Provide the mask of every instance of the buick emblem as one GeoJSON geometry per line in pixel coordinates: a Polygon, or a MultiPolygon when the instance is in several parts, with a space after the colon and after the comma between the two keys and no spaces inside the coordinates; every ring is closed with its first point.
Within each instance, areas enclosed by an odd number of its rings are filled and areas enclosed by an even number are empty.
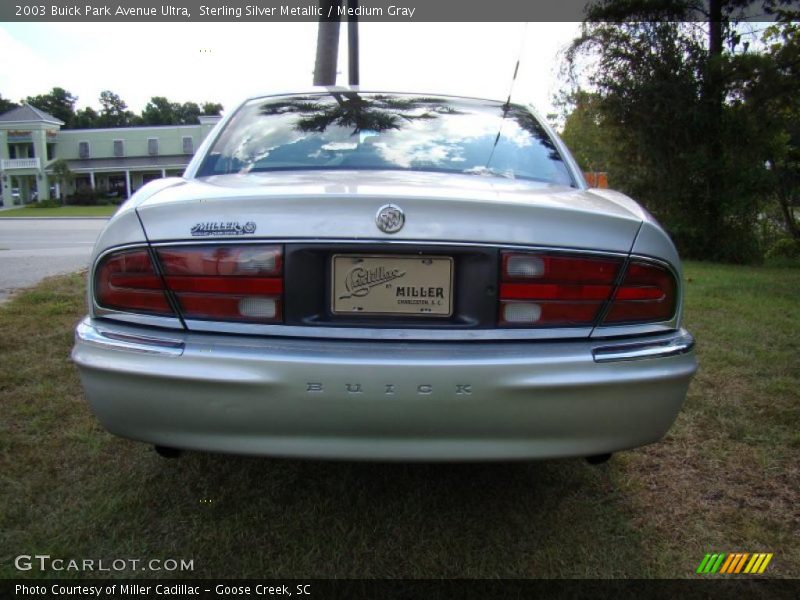
{"type": "Polygon", "coordinates": [[[404,226],[405,218],[404,212],[397,206],[392,204],[388,204],[381,207],[376,214],[376,223],[379,229],[386,233],[394,233],[399,231],[404,226]]]}

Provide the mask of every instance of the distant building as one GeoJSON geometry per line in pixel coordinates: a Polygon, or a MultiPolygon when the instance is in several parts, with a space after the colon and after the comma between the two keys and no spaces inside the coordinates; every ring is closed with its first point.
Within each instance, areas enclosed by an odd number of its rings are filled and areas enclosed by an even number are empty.
{"type": "Polygon", "coordinates": [[[52,178],[51,167],[53,160],[65,159],[75,177],[65,193],[69,195],[82,188],[89,188],[127,197],[150,180],[182,173],[197,148],[220,118],[216,116],[200,116],[200,125],[162,126],[149,126],[118,128],[62,130],[62,121],[28,104],[25,104],[0,115],[0,188],[2,192],[2,205],[6,206],[59,197],[59,184],[52,178]]]}

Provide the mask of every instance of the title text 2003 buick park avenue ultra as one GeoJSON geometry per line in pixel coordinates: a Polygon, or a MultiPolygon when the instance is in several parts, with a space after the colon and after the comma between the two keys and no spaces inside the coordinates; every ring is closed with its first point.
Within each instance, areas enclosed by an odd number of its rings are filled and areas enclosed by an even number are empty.
{"type": "Polygon", "coordinates": [[[607,190],[589,190],[570,155],[555,134],[526,107],[508,102],[449,97],[365,92],[347,88],[250,99],[224,119],[202,145],[183,176],[150,182],[112,218],[95,247],[89,282],[89,316],[78,325],[73,356],[93,411],[110,432],[168,449],[188,449],[281,456],[419,460],[514,459],[577,456],[595,457],[659,440],[675,420],[696,367],[692,338],[681,326],[682,291],[679,257],[663,229],[630,198],[607,190]]]}

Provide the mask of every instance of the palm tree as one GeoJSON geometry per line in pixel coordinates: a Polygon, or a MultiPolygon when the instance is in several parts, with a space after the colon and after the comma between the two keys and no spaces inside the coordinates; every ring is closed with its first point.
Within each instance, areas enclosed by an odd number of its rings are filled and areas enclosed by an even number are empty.
{"type": "Polygon", "coordinates": [[[50,164],[50,170],[54,179],[58,182],[60,190],[60,198],[62,205],[65,203],[65,192],[67,185],[71,183],[74,179],[74,174],[69,168],[68,163],[63,159],[59,159],[50,164]]]}
{"type": "Polygon", "coordinates": [[[392,129],[402,129],[404,122],[425,119],[435,119],[442,114],[454,114],[458,112],[443,99],[427,97],[411,97],[384,95],[380,94],[365,96],[355,92],[334,92],[329,93],[336,103],[326,102],[324,96],[307,96],[294,98],[282,101],[265,103],[260,110],[263,115],[295,114],[300,117],[293,126],[299,131],[323,133],[331,126],[352,128],[352,136],[364,131],[380,132],[392,129]]]}

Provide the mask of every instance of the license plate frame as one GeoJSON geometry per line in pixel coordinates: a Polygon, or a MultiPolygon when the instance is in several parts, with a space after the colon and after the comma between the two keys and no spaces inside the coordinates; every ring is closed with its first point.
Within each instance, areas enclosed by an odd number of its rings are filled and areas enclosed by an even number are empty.
{"type": "Polygon", "coordinates": [[[370,316],[448,318],[453,316],[454,260],[451,256],[384,254],[339,254],[332,255],[330,262],[330,309],[333,315],[370,316]]]}

